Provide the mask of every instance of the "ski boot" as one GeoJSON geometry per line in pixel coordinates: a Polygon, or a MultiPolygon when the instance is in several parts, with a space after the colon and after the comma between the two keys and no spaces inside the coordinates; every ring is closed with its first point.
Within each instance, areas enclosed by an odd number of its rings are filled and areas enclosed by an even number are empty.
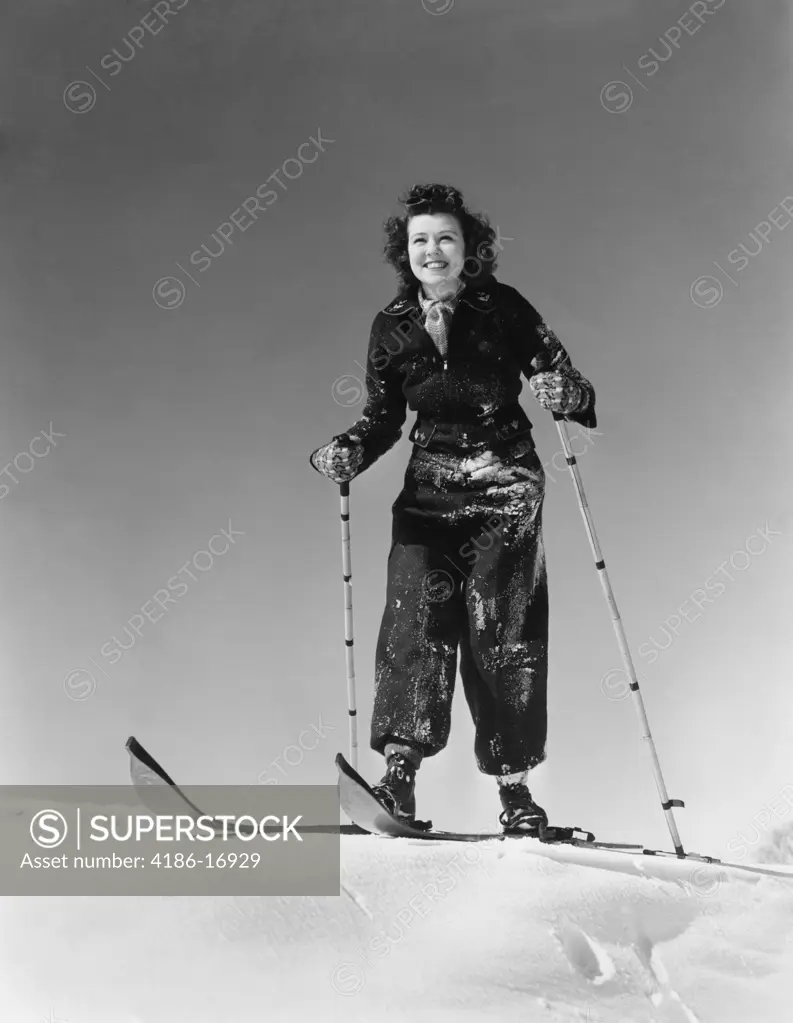
{"type": "Polygon", "coordinates": [[[380,783],[372,788],[372,792],[388,811],[395,817],[411,823],[415,822],[415,782],[416,768],[403,753],[393,753],[387,760],[387,768],[384,776],[380,783]]]}
{"type": "Polygon", "coordinates": [[[546,812],[538,805],[534,801],[527,786],[523,781],[511,784],[499,784],[499,793],[503,810],[499,817],[499,821],[505,833],[517,833],[540,837],[549,822],[546,812]]]}

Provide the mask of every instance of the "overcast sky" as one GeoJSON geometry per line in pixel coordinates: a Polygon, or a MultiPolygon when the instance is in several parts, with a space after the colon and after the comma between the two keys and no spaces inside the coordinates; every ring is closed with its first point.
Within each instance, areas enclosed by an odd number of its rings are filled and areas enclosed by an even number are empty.
{"type": "MultiPolygon", "coordinates": [[[[599,433],[578,445],[581,469],[637,666],[671,796],[689,804],[677,817],[685,844],[725,856],[725,843],[793,778],[790,750],[790,275],[793,253],[793,180],[790,176],[790,15],[785,1],[676,3],[668,1],[368,0],[159,4],[74,1],[18,6],[4,18],[1,102],[3,207],[0,406],[3,768],[5,782],[121,783],[127,778],[123,741],[133,732],[185,783],[335,782],[334,755],[347,741],[338,489],[309,468],[308,453],[354,423],[370,322],[395,293],[394,273],[382,261],[382,225],[403,189],[418,180],[454,183],[504,237],[497,276],[537,305],[598,392],[599,433]],[[174,599],[156,614],[155,594],[165,588],[174,599]]],[[[601,837],[669,844],[637,720],[616,669],[621,663],[569,478],[550,464],[559,447],[554,426],[524,388],[523,397],[548,474],[545,525],[551,593],[549,758],[533,777],[534,792],[556,822],[588,826],[601,837]]],[[[375,644],[383,608],[391,510],[406,470],[410,417],[401,443],[352,485],[352,558],[363,772],[379,778],[383,761],[367,749],[375,644]]],[[[499,810],[493,784],[474,767],[472,727],[460,692],[449,749],[421,769],[418,812],[445,826],[484,827],[499,810]]]]}

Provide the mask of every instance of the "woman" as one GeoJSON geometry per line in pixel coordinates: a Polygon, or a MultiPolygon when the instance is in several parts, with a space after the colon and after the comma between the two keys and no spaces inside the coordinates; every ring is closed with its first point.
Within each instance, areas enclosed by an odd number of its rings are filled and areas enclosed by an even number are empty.
{"type": "Polygon", "coordinates": [[[533,307],[513,288],[495,280],[494,232],[485,217],[467,210],[460,192],[451,186],[415,185],[402,201],[405,214],[387,219],[385,255],[398,274],[399,294],[374,319],[367,352],[368,399],[359,421],[310,455],[313,467],[338,484],[356,477],[399,440],[408,407],[418,415],[409,437],[414,444],[402,490],[393,506],[392,544],[388,559],[386,604],[377,646],[371,747],[386,756],[386,774],[374,791],[392,813],[415,820],[415,774],[423,758],[438,753],[447,743],[459,647],[462,684],[476,729],[475,754],[480,771],[497,778],[504,830],[536,833],[548,818],[534,801],[527,785],[527,772],[545,759],[548,598],[541,520],[545,478],[531,435],[532,426],[518,400],[524,373],[539,404],[589,428],[596,426],[594,388],[573,367],[567,352],[533,307]]]}

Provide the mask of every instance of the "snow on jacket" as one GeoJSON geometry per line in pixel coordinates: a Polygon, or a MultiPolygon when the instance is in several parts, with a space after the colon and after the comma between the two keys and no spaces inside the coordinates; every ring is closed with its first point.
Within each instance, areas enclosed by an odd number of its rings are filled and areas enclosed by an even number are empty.
{"type": "Polygon", "coordinates": [[[367,401],[361,416],[349,430],[332,438],[344,443],[361,442],[365,454],[357,474],[361,474],[400,439],[408,408],[418,416],[408,439],[423,444],[427,423],[454,423],[466,426],[494,422],[493,439],[510,437],[498,423],[498,411],[508,410],[514,422],[507,424],[514,436],[531,430],[531,422],[517,402],[522,386],[521,373],[528,379],[536,370],[531,361],[544,352],[551,362],[542,368],[566,373],[582,388],[583,396],[579,408],[563,417],[591,429],[597,425],[594,388],[573,366],[567,351],[533,306],[516,289],[489,276],[475,286],[468,285],[461,294],[451,321],[446,358],[442,357],[424,327],[417,282],[377,314],[371,328],[367,359],[367,401]]]}

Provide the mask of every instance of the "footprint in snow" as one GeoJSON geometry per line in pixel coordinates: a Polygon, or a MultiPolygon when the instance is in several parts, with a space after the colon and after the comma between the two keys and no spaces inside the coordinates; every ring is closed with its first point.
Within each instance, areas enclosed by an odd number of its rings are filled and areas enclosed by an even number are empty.
{"type": "Polygon", "coordinates": [[[612,959],[602,947],[592,939],[576,924],[569,920],[564,920],[551,932],[573,968],[582,976],[595,985],[600,985],[616,976],[616,969],[612,959]]]}

